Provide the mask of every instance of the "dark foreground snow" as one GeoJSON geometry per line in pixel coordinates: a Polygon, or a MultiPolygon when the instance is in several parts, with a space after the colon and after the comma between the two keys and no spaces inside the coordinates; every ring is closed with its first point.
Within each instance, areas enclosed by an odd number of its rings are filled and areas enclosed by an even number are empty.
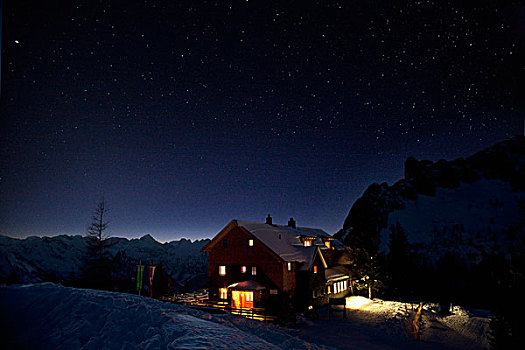
{"type": "Polygon", "coordinates": [[[4,349],[200,349],[315,349],[320,348],[290,335],[274,326],[230,315],[211,315],[179,305],[170,304],[135,295],[69,288],[46,283],[45,284],[10,287],[0,287],[0,327],[4,349]]]}
{"type": "Polygon", "coordinates": [[[318,311],[318,320],[299,318],[294,329],[288,329],[232,315],[212,315],[180,305],[165,303],[150,298],[127,294],[69,288],[45,283],[36,285],[0,287],[0,323],[1,349],[264,349],[436,349],[482,349],[488,346],[487,340],[489,315],[485,312],[464,309],[456,307],[451,315],[442,317],[433,310],[434,306],[426,304],[422,317],[422,329],[421,340],[415,340],[407,333],[407,323],[410,319],[411,311],[416,305],[390,301],[374,300],[358,297],[348,297],[347,302],[346,318],[339,312],[330,316],[326,307],[318,311]]]}

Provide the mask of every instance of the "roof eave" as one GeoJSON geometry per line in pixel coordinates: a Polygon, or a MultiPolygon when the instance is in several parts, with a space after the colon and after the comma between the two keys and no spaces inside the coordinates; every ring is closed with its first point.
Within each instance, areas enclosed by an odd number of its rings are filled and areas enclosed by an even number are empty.
{"type": "Polygon", "coordinates": [[[231,220],[226,226],[213,237],[211,241],[207,243],[204,247],[201,248],[201,252],[210,252],[210,251],[213,247],[233,226],[238,226],[237,224],[237,220],[231,220]]]}

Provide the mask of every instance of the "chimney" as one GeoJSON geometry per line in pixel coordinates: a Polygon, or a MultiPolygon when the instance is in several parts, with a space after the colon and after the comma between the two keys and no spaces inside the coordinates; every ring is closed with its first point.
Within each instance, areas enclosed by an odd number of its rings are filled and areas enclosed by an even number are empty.
{"type": "Polygon", "coordinates": [[[269,213],[266,219],[266,222],[265,223],[269,225],[272,225],[272,218],[269,213]]]}
{"type": "Polygon", "coordinates": [[[296,226],[296,223],[294,219],[293,218],[292,216],[288,222],[288,226],[294,228],[295,230],[296,226]]]}

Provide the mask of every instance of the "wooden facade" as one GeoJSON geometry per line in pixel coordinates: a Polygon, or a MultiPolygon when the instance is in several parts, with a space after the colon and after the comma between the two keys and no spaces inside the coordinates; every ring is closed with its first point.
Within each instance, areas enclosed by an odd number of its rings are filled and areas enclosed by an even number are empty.
{"type": "Polygon", "coordinates": [[[236,307],[266,307],[269,311],[291,305],[297,309],[303,309],[311,305],[318,306],[327,304],[330,289],[327,285],[326,270],[329,266],[322,252],[323,249],[330,260],[335,261],[336,249],[324,244],[325,239],[321,240],[311,234],[306,238],[319,244],[313,246],[305,244],[300,228],[258,223],[247,223],[233,220],[216,235],[201,251],[208,252],[209,300],[226,303],[236,307]]]}

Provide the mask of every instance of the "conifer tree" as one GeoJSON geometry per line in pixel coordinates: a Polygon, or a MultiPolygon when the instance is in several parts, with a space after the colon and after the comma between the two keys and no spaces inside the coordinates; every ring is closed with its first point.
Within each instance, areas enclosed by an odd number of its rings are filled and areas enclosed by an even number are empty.
{"type": "Polygon", "coordinates": [[[107,249],[113,245],[109,239],[110,237],[107,231],[109,224],[107,220],[108,209],[103,198],[98,204],[92,217],[92,220],[87,233],[87,255],[85,265],[84,278],[84,282],[87,287],[99,289],[111,289],[111,275],[113,262],[107,249]]]}
{"type": "Polygon", "coordinates": [[[391,293],[398,297],[405,295],[410,292],[410,281],[409,277],[415,272],[410,270],[412,270],[410,254],[410,248],[406,234],[400,223],[397,221],[395,225],[391,225],[390,230],[391,231],[389,245],[389,251],[387,259],[387,268],[389,276],[391,293]]]}
{"type": "Polygon", "coordinates": [[[362,249],[360,250],[356,250],[354,256],[355,262],[353,272],[354,276],[359,277],[356,281],[356,289],[359,291],[366,291],[368,298],[372,299],[373,293],[375,294],[383,288],[384,272],[383,274],[384,258],[384,253],[370,255],[366,250],[362,249]]]}

